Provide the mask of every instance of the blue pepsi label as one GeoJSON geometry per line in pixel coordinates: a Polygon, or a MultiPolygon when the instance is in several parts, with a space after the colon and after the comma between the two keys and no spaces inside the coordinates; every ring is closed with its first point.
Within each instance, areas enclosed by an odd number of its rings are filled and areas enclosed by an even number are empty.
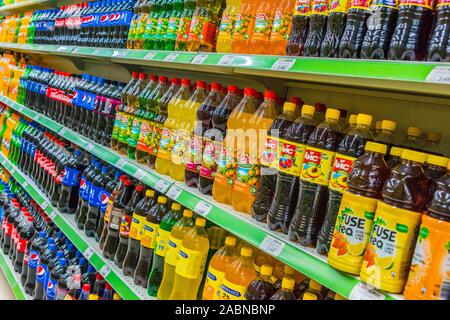
{"type": "Polygon", "coordinates": [[[57,281],[56,279],[50,278],[47,282],[47,300],[55,300],[56,295],[56,291],[57,281]]]}
{"type": "Polygon", "coordinates": [[[66,167],[64,173],[61,183],[65,186],[78,186],[80,183],[81,171],[76,169],[77,168],[72,168],[66,167]]]}
{"type": "Polygon", "coordinates": [[[90,189],[89,204],[92,206],[96,207],[100,207],[102,202],[102,200],[103,188],[101,187],[92,185],[90,189]]]}
{"type": "Polygon", "coordinates": [[[41,84],[39,88],[39,92],[38,93],[42,95],[46,95],[48,86],[44,84],[41,84]]]}
{"type": "Polygon", "coordinates": [[[90,197],[90,191],[92,184],[93,183],[87,180],[85,180],[85,190],[83,194],[82,195],[83,200],[84,200],[88,201],[90,197]]]}
{"type": "Polygon", "coordinates": [[[31,249],[30,248],[28,264],[28,268],[35,269],[37,269],[39,260],[39,251],[31,249]]]}
{"type": "Polygon", "coordinates": [[[105,190],[103,190],[101,202],[101,208],[100,206],[101,213],[105,213],[106,211],[109,198],[109,197],[111,193],[105,190]]]}
{"type": "Polygon", "coordinates": [[[48,270],[48,266],[44,264],[39,263],[38,268],[37,266],[36,281],[37,282],[44,284],[46,283],[48,270]]]}

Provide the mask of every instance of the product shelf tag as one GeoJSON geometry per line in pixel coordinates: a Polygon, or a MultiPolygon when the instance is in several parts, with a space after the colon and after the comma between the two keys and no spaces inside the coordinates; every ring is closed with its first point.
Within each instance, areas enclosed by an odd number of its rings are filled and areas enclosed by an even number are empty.
{"type": "Polygon", "coordinates": [[[278,257],[282,251],[285,246],[285,243],[269,235],[266,235],[266,236],[263,240],[260,245],[260,249],[276,257],[278,257]]]}
{"type": "Polygon", "coordinates": [[[385,296],[373,288],[369,288],[368,286],[363,283],[359,282],[355,286],[350,293],[349,298],[351,300],[384,300],[385,296]]]}
{"type": "Polygon", "coordinates": [[[193,59],[191,62],[191,64],[202,64],[208,57],[208,55],[206,54],[197,54],[193,59]]]}
{"type": "Polygon", "coordinates": [[[228,66],[232,65],[236,57],[232,55],[225,55],[218,61],[217,65],[224,66],[228,66]]]}
{"type": "Polygon", "coordinates": [[[177,53],[171,53],[165,57],[164,60],[166,62],[173,62],[177,58],[179,54],[177,53]]]}
{"type": "Polygon", "coordinates": [[[145,60],[151,60],[155,57],[157,53],[155,52],[151,52],[147,53],[144,57],[145,60]]]}
{"type": "Polygon", "coordinates": [[[167,196],[173,200],[177,200],[177,199],[180,195],[182,191],[182,189],[174,185],[169,189],[168,193],[167,191],[167,196]]]}
{"type": "Polygon", "coordinates": [[[296,61],[296,59],[283,58],[278,58],[280,59],[277,59],[273,65],[272,64],[271,70],[280,71],[289,71],[295,63],[296,61]]]}
{"type": "Polygon", "coordinates": [[[170,183],[166,181],[161,179],[156,184],[154,188],[158,191],[162,193],[166,193],[169,187],[170,187],[170,183]]]}
{"type": "Polygon", "coordinates": [[[89,260],[90,260],[94,253],[95,252],[93,248],[89,246],[84,252],[83,255],[89,260]]]}
{"type": "Polygon", "coordinates": [[[198,202],[194,208],[194,211],[199,214],[203,216],[207,216],[210,212],[212,209],[212,205],[202,200],[198,202]]]}
{"type": "Polygon", "coordinates": [[[433,68],[433,69],[428,75],[426,79],[426,83],[427,82],[441,83],[450,84],[450,67],[446,66],[438,66],[433,68]]]}
{"type": "Polygon", "coordinates": [[[111,268],[107,265],[105,264],[99,271],[99,272],[105,279],[108,276],[111,271],[111,268]]]}

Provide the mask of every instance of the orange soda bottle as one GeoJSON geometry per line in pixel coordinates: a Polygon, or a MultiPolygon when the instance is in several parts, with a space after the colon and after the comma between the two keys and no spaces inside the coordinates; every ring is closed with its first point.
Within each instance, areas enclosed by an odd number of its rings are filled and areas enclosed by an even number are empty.
{"type": "Polygon", "coordinates": [[[217,52],[226,53],[232,53],[232,46],[231,48],[233,32],[235,25],[239,8],[241,4],[241,0],[227,0],[226,2],[227,6],[223,13],[219,27],[219,31],[217,40],[216,49],[217,52]]]}
{"type": "Polygon", "coordinates": [[[288,39],[292,29],[292,22],[294,9],[296,5],[297,0],[280,0],[275,12],[273,24],[272,29],[270,36],[269,41],[270,54],[277,55],[286,55],[286,51],[288,39]]]}
{"type": "Polygon", "coordinates": [[[255,15],[253,32],[250,36],[249,47],[248,53],[257,54],[266,54],[271,53],[272,47],[268,45],[273,25],[276,8],[280,7],[280,0],[262,0],[257,2],[258,4],[255,15]]]}
{"type": "Polygon", "coordinates": [[[254,26],[255,20],[256,7],[258,2],[255,0],[242,0],[239,12],[237,15],[235,24],[233,32],[233,37],[231,45],[232,51],[234,53],[240,53],[242,54],[249,53],[249,41],[250,37],[253,33],[254,26]]]}

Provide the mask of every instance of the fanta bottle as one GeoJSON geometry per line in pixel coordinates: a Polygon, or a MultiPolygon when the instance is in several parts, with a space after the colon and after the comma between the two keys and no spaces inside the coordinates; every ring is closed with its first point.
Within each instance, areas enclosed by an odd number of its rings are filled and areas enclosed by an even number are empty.
{"type": "Polygon", "coordinates": [[[216,50],[217,52],[228,53],[232,52],[232,46],[231,48],[233,32],[239,9],[241,4],[241,0],[227,0],[226,3],[226,8],[223,12],[219,27],[219,31],[217,41],[216,50]]]}
{"type": "Polygon", "coordinates": [[[423,153],[405,149],[402,154],[402,162],[392,170],[391,174],[383,187],[382,198],[378,203],[368,244],[365,252],[360,275],[362,281],[388,292],[397,293],[402,292],[407,279],[413,251],[417,237],[416,231],[420,224],[422,214],[428,199],[428,180],[423,171],[422,166],[427,156],[423,153]]]}
{"type": "MultiPolygon", "coordinates": [[[[233,53],[248,53],[250,49],[249,46],[250,37],[253,33],[255,25],[255,19],[256,9],[258,2],[254,0],[241,0],[241,4],[237,16],[233,32],[231,48],[233,53]]],[[[267,0],[264,2],[268,2],[267,0]]]]}
{"type": "Polygon", "coordinates": [[[202,280],[209,248],[209,239],[205,227],[206,219],[198,217],[195,222],[195,227],[186,233],[183,239],[179,252],[178,261],[175,270],[175,279],[173,289],[169,299],[172,300],[196,300],[198,289],[202,280]]]}
{"type": "Polygon", "coordinates": [[[270,50],[266,50],[268,54],[279,55],[286,55],[286,48],[288,39],[292,29],[292,22],[294,10],[297,0],[280,0],[279,4],[276,8],[275,12],[274,19],[270,36],[269,41],[270,50]]]}
{"type": "Polygon", "coordinates": [[[250,37],[248,53],[257,54],[263,54],[272,53],[273,47],[269,45],[269,41],[273,25],[276,8],[280,8],[280,0],[263,0],[261,1],[257,1],[257,7],[255,15],[253,31],[250,35],[250,37]]]}

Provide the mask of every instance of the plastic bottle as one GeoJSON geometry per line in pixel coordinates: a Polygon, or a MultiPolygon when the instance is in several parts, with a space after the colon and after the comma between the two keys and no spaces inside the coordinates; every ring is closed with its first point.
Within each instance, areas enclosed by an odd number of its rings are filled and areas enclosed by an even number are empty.
{"type": "Polygon", "coordinates": [[[154,41],[153,45],[151,49],[156,50],[164,50],[166,41],[166,33],[168,28],[170,17],[172,13],[173,5],[173,0],[162,0],[161,9],[161,13],[158,18],[157,25],[154,37],[154,41]]]}
{"type": "Polygon", "coordinates": [[[14,269],[18,274],[22,273],[22,269],[24,266],[24,257],[28,257],[28,251],[29,247],[28,242],[33,240],[36,231],[33,224],[34,218],[31,216],[29,216],[26,221],[24,226],[18,234],[18,237],[16,253],[16,258],[14,262],[14,269]]]}
{"type": "Polygon", "coordinates": [[[394,137],[393,137],[396,127],[396,122],[388,120],[382,120],[381,123],[381,131],[377,134],[375,135],[374,140],[374,141],[379,142],[388,146],[387,154],[389,154],[391,148],[394,144],[394,137]]]}
{"type": "Polygon", "coordinates": [[[235,25],[233,31],[232,41],[231,46],[233,53],[239,53],[244,54],[249,52],[249,45],[250,37],[253,33],[255,25],[255,19],[257,2],[253,0],[241,0],[241,4],[237,15],[235,25]]]}
{"type": "Polygon", "coordinates": [[[101,170],[97,175],[93,177],[90,189],[88,209],[86,216],[86,221],[84,225],[84,229],[86,236],[90,237],[94,237],[97,227],[100,214],[100,209],[102,201],[102,197],[103,191],[107,182],[106,180],[107,178],[106,176],[110,169],[106,166],[103,166],[101,170]]]}
{"type": "Polygon", "coordinates": [[[309,286],[307,290],[305,291],[304,292],[301,298],[303,300],[323,300],[323,296],[321,292],[323,288],[319,283],[311,279],[309,282],[309,286]],[[313,298],[314,296],[315,298],[315,299],[313,298]]]}
{"type": "Polygon", "coordinates": [[[292,29],[288,39],[286,50],[287,55],[294,56],[302,56],[307,36],[309,32],[309,26],[312,3],[312,0],[298,0],[296,3],[293,14],[292,23],[292,29]]]}
{"type": "Polygon", "coordinates": [[[273,270],[272,266],[267,264],[263,264],[260,269],[259,274],[256,279],[251,282],[248,287],[245,296],[245,300],[255,300],[259,301],[268,300],[272,297],[276,290],[272,281],[272,274],[273,270]]]}
{"type": "Polygon", "coordinates": [[[436,8],[436,13],[435,22],[428,42],[427,61],[433,61],[450,62],[450,52],[448,47],[449,37],[449,33],[448,31],[450,27],[449,22],[450,7],[448,1],[441,0],[437,1],[436,8]]]}
{"type": "Polygon", "coordinates": [[[426,162],[424,166],[424,172],[425,176],[429,179],[429,200],[431,201],[435,191],[436,185],[436,181],[446,173],[449,160],[448,158],[432,155],[427,155],[426,162]]]}
{"type": "Polygon", "coordinates": [[[269,45],[271,48],[271,50],[266,50],[267,53],[275,55],[286,55],[287,49],[287,43],[292,30],[294,7],[297,1],[295,0],[280,0],[278,6],[275,6],[275,11],[273,23],[271,32],[269,40],[269,45]]]}
{"type": "Polygon", "coordinates": [[[91,286],[90,284],[83,284],[82,286],[82,290],[80,294],[80,296],[78,300],[89,300],[89,298],[91,286]]]}
{"type": "Polygon", "coordinates": [[[293,292],[295,284],[295,280],[291,278],[283,278],[282,283],[282,288],[273,294],[273,296],[269,299],[272,300],[296,300],[296,298],[294,292],[293,292]]]}
{"type": "Polygon", "coordinates": [[[38,237],[35,237],[32,242],[30,248],[28,255],[29,256],[28,261],[28,269],[26,281],[24,285],[25,292],[31,296],[34,296],[34,291],[36,283],[36,277],[39,260],[40,252],[43,247],[47,241],[46,238],[46,232],[41,230],[38,234],[38,237]]]}
{"type": "Polygon", "coordinates": [[[419,227],[422,215],[428,200],[428,179],[424,174],[422,166],[426,158],[424,153],[408,150],[404,150],[402,154],[402,163],[393,169],[390,176],[383,187],[382,198],[378,203],[368,244],[365,252],[360,275],[362,281],[388,292],[397,293],[402,292],[406,282],[417,235],[416,231],[419,227]]]}
{"type": "Polygon", "coordinates": [[[436,132],[428,132],[425,144],[423,147],[424,151],[425,151],[430,154],[438,155],[439,156],[443,155],[442,149],[441,148],[439,144],[440,144],[441,138],[441,134],[440,134],[436,132]]]}
{"type": "Polygon", "coordinates": [[[179,256],[175,272],[175,279],[173,289],[169,299],[172,300],[194,300],[197,298],[197,294],[203,275],[209,248],[209,240],[208,235],[204,227],[206,222],[204,218],[198,218],[196,219],[194,228],[185,234],[179,252],[179,256]]]}
{"type": "MultiPolygon", "coordinates": [[[[142,45],[143,49],[147,50],[151,50],[155,49],[155,41],[156,35],[158,28],[158,23],[163,14],[162,7],[163,9],[163,4],[167,1],[160,0],[152,1],[150,13],[147,17],[146,22],[144,33],[142,37],[142,45]]],[[[162,19],[161,22],[162,24],[162,19]]]]}
{"type": "Polygon", "coordinates": [[[299,194],[295,212],[289,227],[289,236],[290,240],[297,241],[306,246],[315,246],[318,233],[325,217],[328,192],[327,187],[329,183],[336,150],[338,147],[342,137],[338,123],[340,111],[328,108],[326,112],[325,121],[314,130],[309,137],[308,142],[303,161],[300,179],[299,194]]]}
{"type": "Polygon", "coordinates": [[[409,127],[408,126],[406,135],[401,145],[403,148],[412,150],[417,151],[421,151],[422,147],[421,137],[422,135],[422,131],[420,128],[414,127],[409,127]]]}
{"type": "Polygon", "coordinates": [[[329,185],[329,189],[328,202],[324,222],[318,234],[316,250],[321,254],[327,255],[331,242],[335,224],[343,194],[348,189],[347,182],[355,160],[364,154],[364,150],[367,140],[372,138],[370,130],[370,126],[372,122],[372,116],[364,114],[358,114],[356,127],[348,132],[344,137],[337,148],[329,185]]]}
{"type": "Polygon", "coordinates": [[[338,57],[338,53],[339,45],[346,23],[349,4],[350,0],[332,0],[330,3],[330,11],[327,22],[327,25],[324,37],[320,47],[320,57],[326,57],[331,58],[338,57]]]}
{"type": "Polygon", "coordinates": [[[403,152],[404,149],[397,147],[393,146],[390,151],[389,156],[386,156],[385,158],[389,168],[392,169],[396,167],[401,161],[401,156],[403,152]]]}
{"type": "Polygon", "coordinates": [[[311,0],[312,4],[310,18],[309,31],[303,48],[305,57],[306,56],[318,57],[320,53],[320,49],[323,38],[325,34],[327,23],[327,19],[329,12],[329,4],[327,0],[311,0]]]}
{"type": "Polygon", "coordinates": [[[265,0],[260,1],[256,1],[256,7],[254,23],[253,32],[249,34],[248,53],[255,54],[266,54],[270,52],[275,47],[269,46],[269,41],[274,22],[275,12],[277,8],[281,9],[281,5],[280,0],[271,1],[265,0]]]}
{"type": "Polygon", "coordinates": [[[177,31],[177,35],[175,47],[175,50],[180,51],[186,51],[187,49],[186,43],[188,39],[192,19],[196,6],[196,0],[184,0],[184,9],[181,17],[179,26],[177,31]]]}
{"type": "Polygon", "coordinates": [[[231,47],[233,36],[233,32],[237,18],[238,11],[241,4],[241,0],[230,0],[226,2],[226,8],[223,12],[219,27],[216,47],[216,51],[220,53],[231,53],[232,49],[231,47]]]}
{"type": "Polygon", "coordinates": [[[184,8],[184,0],[172,0],[172,10],[169,19],[166,32],[164,38],[164,50],[175,50],[176,40],[177,38],[177,34],[184,8]]]}

